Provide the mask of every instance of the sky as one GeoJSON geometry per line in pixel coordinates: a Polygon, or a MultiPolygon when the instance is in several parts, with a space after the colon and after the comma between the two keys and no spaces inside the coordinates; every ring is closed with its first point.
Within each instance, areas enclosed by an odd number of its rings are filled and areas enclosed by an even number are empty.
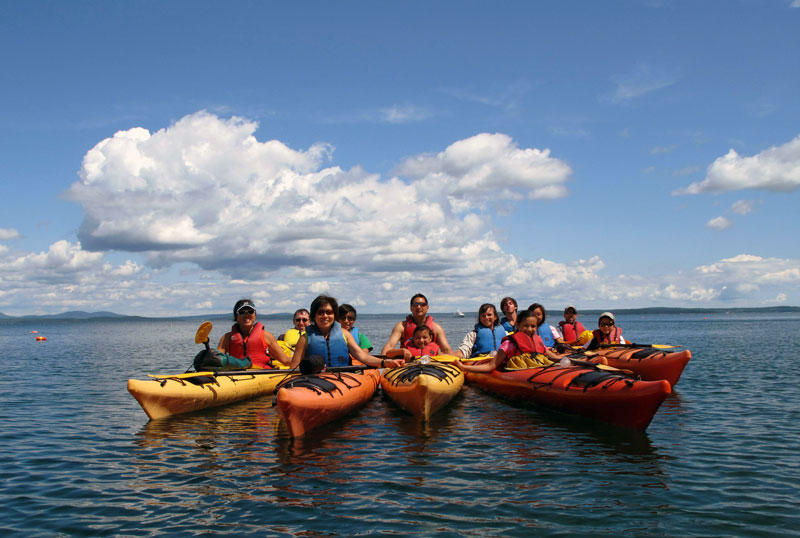
{"type": "Polygon", "coordinates": [[[412,294],[424,292],[433,312],[472,311],[511,295],[523,306],[536,301],[557,312],[572,304],[580,310],[662,306],[716,308],[800,305],[800,0],[406,2],[7,1],[0,4],[0,312],[12,315],[108,310],[129,315],[172,316],[227,312],[240,297],[252,297],[260,312],[292,312],[325,292],[365,313],[406,312],[412,294]]]}

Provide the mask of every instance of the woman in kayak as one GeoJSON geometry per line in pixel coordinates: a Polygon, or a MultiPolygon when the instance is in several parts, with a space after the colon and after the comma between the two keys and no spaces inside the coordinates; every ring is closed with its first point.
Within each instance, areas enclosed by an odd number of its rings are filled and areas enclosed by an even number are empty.
{"type": "Polygon", "coordinates": [[[457,360],[453,362],[462,370],[476,372],[490,372],[496,369],[503,369],[507,361],[514,356],[526,354],[543,366],[550,364],[559,359],[558,355],[547,349],[537,331],[538,319],[532,311],[522,311],[517,314],[517,330],[514,334],[506,336],[495,356],[486,361],[479,364],[464,364],[457,360]]]}
{"type": "MultiPolygon", "coordinates": [[[[455,355],[460,358],[467,358],[490,353],[499,349],[502,339],[507,335],[507,331],[500,323],[495,306],[486,302],[479,309],[477,322],[472,330],[466,334],[459,348],[455,351],[455,355]]],[[[516,309],[514,309],[514,314],[515,322],[517,316],[516,309]]]]}
{"type": "Polygon", "coordinates": [[[249,359],[253,367],[262,368],[273,368],[272,360],[276,360],[287,366],[292,360],[284,354],[273,334],[266,330],[262,324],[256,321],[256,309],[252,300],[247,298],[238,300],[233,309],[234,324],[230,332],[223,335],[216,350],[240,359],[249,359]]]}
{"type": "Polygon", "coordinates": [[[605,344],[627,344],[622,335],[622,329],[615,325],[615,318],[612,312],[603,312],[598,319],[598,329],[593,331],[593,337],[584,347],[588,350],[593,350],[598,348],[605,344]]]}
{"type": "Polygon", "coordinates": [[[354,326],[357,318],[357,312],[355,308],[348,304],[341,304],[338,310],[339,316],[339,320],[343,329],[349,331],[359,345],[360,348],[365,349],[370,352],[373,350],[373,346],[367,336],[354,326]]]}
{"type": "Polygon", "coordinates": [[[311,303],[310,312],[312,323],[306,328],[306,334],[301,336],[297,344],[291,363],[292,368],[299,366],[302,359],[316,355],[322,356],[327,367],[345,366],[351,364],[351,356],[366,365],[378,367],[387,367],[392,368],[404,365],[405,361],[401,359],[382,359],[371,356],[367,350],[361,349],[349,331],[343,329],[338,320],[339,316],[339,309],[336,298],[320,295],[311,303]]]}
{"type": "Polygon", "coordinates": [[[517,302],[513,297],[504,297],[501,301],[501,310],[504,315],[500,320],[500,324],[505,328],[508,333],[514,332],[517,319],[517,311],[518,307],[517,302]]]}

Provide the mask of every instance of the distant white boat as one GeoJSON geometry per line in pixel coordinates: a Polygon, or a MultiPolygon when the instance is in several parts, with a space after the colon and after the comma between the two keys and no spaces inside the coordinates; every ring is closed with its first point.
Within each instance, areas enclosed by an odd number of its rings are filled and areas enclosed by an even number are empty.
{"type": "Polygon", "coordinates": [[[459,310],[461,309],[457,309],[455,313],[454,314],[455,317],[457,317],[461,318],[465,317],[464,313],[459,310]]]}

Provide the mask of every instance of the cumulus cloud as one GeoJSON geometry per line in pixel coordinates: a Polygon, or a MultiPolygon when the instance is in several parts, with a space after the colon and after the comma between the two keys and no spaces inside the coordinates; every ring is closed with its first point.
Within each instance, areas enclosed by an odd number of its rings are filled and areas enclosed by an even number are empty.
{"type": "Polygon", "coordinates": [[[276,140],[260,142],[253,135],[258,125],[240,118],[225,119],[200,111],[152,134],[141,127],[123,131],[97,144],[86,154],[78,181],[68,190],[68,197],[84,206],[85,216],[78,235],[86,250],[115,250],[144,253],[149,264],[161,268],[185,261],[238,278],[260,278],[275,271],[293,268],[303,277],[316,270],[340,272],[355,269],[368,272],[393,271],[400,265],[410,270],[442,271],[457,266],[460,252],[485,244],[496,247],[483,206],[489,201],[561,197],[566,195],[565,183],[571,171],[566,163],[551,156],[548,149],[520,148],[505,134],[481,134],[453,143],[442,152],[409,158],[397,171],[402,176],[385,179],[356,167],[349,170],[321,165],[332,156],[332,147],[320,143],[306,150],[295,150],[276,140]]]}
{"type": "Polygon", "coordinates": [[[717,230],[723,230],[727,229],[731,227],[733,223],[728,219],[723,216],[720,216],[713,218],[707,222],[706,227],[717,230]]]}
{"type": "Polygon", "coordinates": [[[687,194],[714,193],[745,189],[760,189],[778,192],[791,192],[800,188],[800,135],[785,144],[769,148],[753,156],[741,156],[733,148],[725,155],[716,159],[708,168],[705,179],[678,190],[672,194],[687,194]]]}
{"type": "Polygon", "coordinates": [[[19,238],[20,236],[19,232],[15,229],[11,228],[0,228],[0,240],[6,240],[19,238]]]}

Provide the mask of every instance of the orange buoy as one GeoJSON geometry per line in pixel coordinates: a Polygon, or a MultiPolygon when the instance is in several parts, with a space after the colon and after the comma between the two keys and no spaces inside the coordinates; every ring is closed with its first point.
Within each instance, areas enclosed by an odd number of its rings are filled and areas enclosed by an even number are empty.
{"type": "Polygon", "coordinates": [[[31,332],[32,334],[36,334],[39,332],[36,330],[32,330],[31,332]]]}
{"type": "Polygon", "coordinates": [[[44,341],[48,339],[44,336],[37,336],[35,337],[36,341],[44,341]]]}

